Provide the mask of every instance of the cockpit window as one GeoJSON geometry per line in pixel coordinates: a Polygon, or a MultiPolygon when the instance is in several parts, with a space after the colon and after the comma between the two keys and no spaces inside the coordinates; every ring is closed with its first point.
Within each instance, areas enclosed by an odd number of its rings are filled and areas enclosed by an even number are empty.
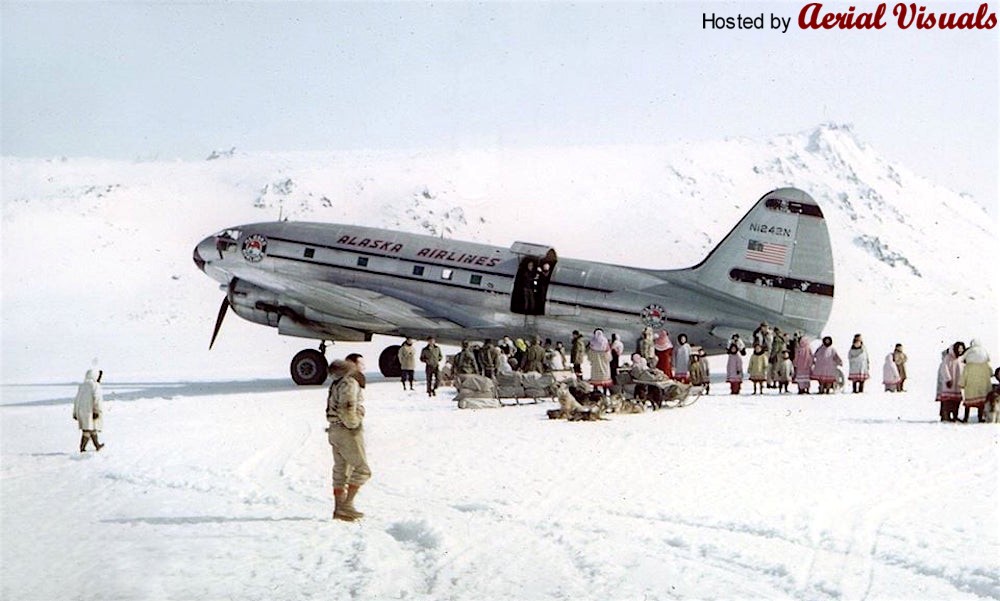
{"type": "Polygon", "coordinates": [[[227,229],[220,232],[215,235],[216,241],[216,247],[222,259],[222,253],[235,247],[242,232],[238,229],[227,229]]]}

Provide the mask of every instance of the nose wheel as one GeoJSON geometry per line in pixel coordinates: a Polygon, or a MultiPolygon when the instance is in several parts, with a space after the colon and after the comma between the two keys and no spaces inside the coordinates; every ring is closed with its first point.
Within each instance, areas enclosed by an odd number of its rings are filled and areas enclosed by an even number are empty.
{"type": "Polygon", "coordinates": [[[291,361],[290,368],[291,376],[294,382],[299,385],[322,385],[326,380],[328,373],[328,363],[324,355],[320,350],[310,349],[305,349],[296,354],[291,361]]]}

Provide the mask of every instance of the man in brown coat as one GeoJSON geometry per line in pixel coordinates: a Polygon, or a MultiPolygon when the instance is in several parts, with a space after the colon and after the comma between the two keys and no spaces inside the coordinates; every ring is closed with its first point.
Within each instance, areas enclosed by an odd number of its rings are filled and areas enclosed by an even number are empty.
{"type": "Polygon", "coordinates": [[[544,369],[545,350],[541,345],[540,337],[536,336],[532,338],[530,345],[526,350],[522,370],[525,372],[535,372],[542,373],[544,369]]]}
{"type": "Polygon", "coordinates": [[[330,366],[329,370],[333,380],[329,390],[326,414],[328,424],[328,440],[332,448],[334,463],[332,474],[335,505],[332,518],[347,521],[353,521],[365,515],[355,509],[353,501],[359,489],[372,475],[367,462],[362,424],[365,413],[363,402],[363,390],[365,386],[364,363],[361,354],[351,353],[343,360],[336,360],[330,366]]]}

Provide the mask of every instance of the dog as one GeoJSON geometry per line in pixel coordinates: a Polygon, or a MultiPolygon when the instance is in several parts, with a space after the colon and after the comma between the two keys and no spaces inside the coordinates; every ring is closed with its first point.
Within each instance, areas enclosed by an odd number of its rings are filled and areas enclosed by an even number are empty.
{"type": "Polygon", "coordinates": [[[988,423],[1000,424],[1000,385],[994,385],[992,390],[988,394],[982,410],[984,413],[984,420],[988,423]]]}
{"type": "MultiPolygon", "coordinates": [[[[577,384],[572,386],[567,387],[568,392],[580,403],[585,406],[590,406],[599,404],[604,397],[602,392],[594,389],[588,384],[577,384]]],[[[564,386],[565,384],[560,384],[564,386]]]]}
{"type": "Polygon", "coordinates": [[[623,399],[619,411],[620,413],[631,414],[643,413],[645,410],[645,405],[643,401],[639,400],[623,399]]]}
{"type": "Polygon", "coordinates": [[[636,400],[643,404],[648,401],[653,410],[657,410],[663,407],[663,390],[658,386],[650,384],[644,384],[638,383],[635,387],[636,400]]]}
{"type": "Polygon", "coordinates": [[[600,419],[600,411],[596,403],[587,403],[586,405],[577,400],[576,395],[573,393],[574,389],[568,387],[563,383],[559,383],[556,387],[556,397],[560,404],[560,409],[550,411],[549,414],[550,419],[562,418],[571,421],[595,421],[600,419]],[[558,414],[552,413],[558,411],[558,414]]]}
{"type": "Polygon", "coordinates": [[[622,407],[625,400],[624,396],[620,392],[610,395],[612,396],[602,396],[597,405],[600,412],[605,413],[616,413],[621,412],[622,407]]]}

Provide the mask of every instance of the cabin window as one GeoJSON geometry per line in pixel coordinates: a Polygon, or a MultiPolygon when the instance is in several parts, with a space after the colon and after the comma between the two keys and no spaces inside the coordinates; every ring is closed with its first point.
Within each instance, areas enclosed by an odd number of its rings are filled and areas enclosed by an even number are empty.
{"type": "Polygon", "coordinates": [[[473,285],[481,285],[482,281],[482,276],[478,274],[474,274],[470,276],[470,278],[469,283],[473,285]]]}
{"type": "Polygon", "coordinates": [[[441,274],[441,278],[445,280],[451,280],[453,276],[453,271],[454,270],[446,268],[442,270],[441,274]]]}
{"type": "Polygon", "coordinates": [[[357,261],[357,265],[363,267],[369,266],[368,265],[368,257],[358,257],[357,261]]]}
{"type": "Polygon", "coordinates": [[[311,248],[305,248],[304,253],[304,257],[307,258],[313,258],[315,254],[315,249],[311,248]]]}
{"type": "Polygon", "coordinates": [[[423,266],[418,265],[413,267],[413,275],[418,276],[423,276],[424,272],[424,266],[423,266]]]}

